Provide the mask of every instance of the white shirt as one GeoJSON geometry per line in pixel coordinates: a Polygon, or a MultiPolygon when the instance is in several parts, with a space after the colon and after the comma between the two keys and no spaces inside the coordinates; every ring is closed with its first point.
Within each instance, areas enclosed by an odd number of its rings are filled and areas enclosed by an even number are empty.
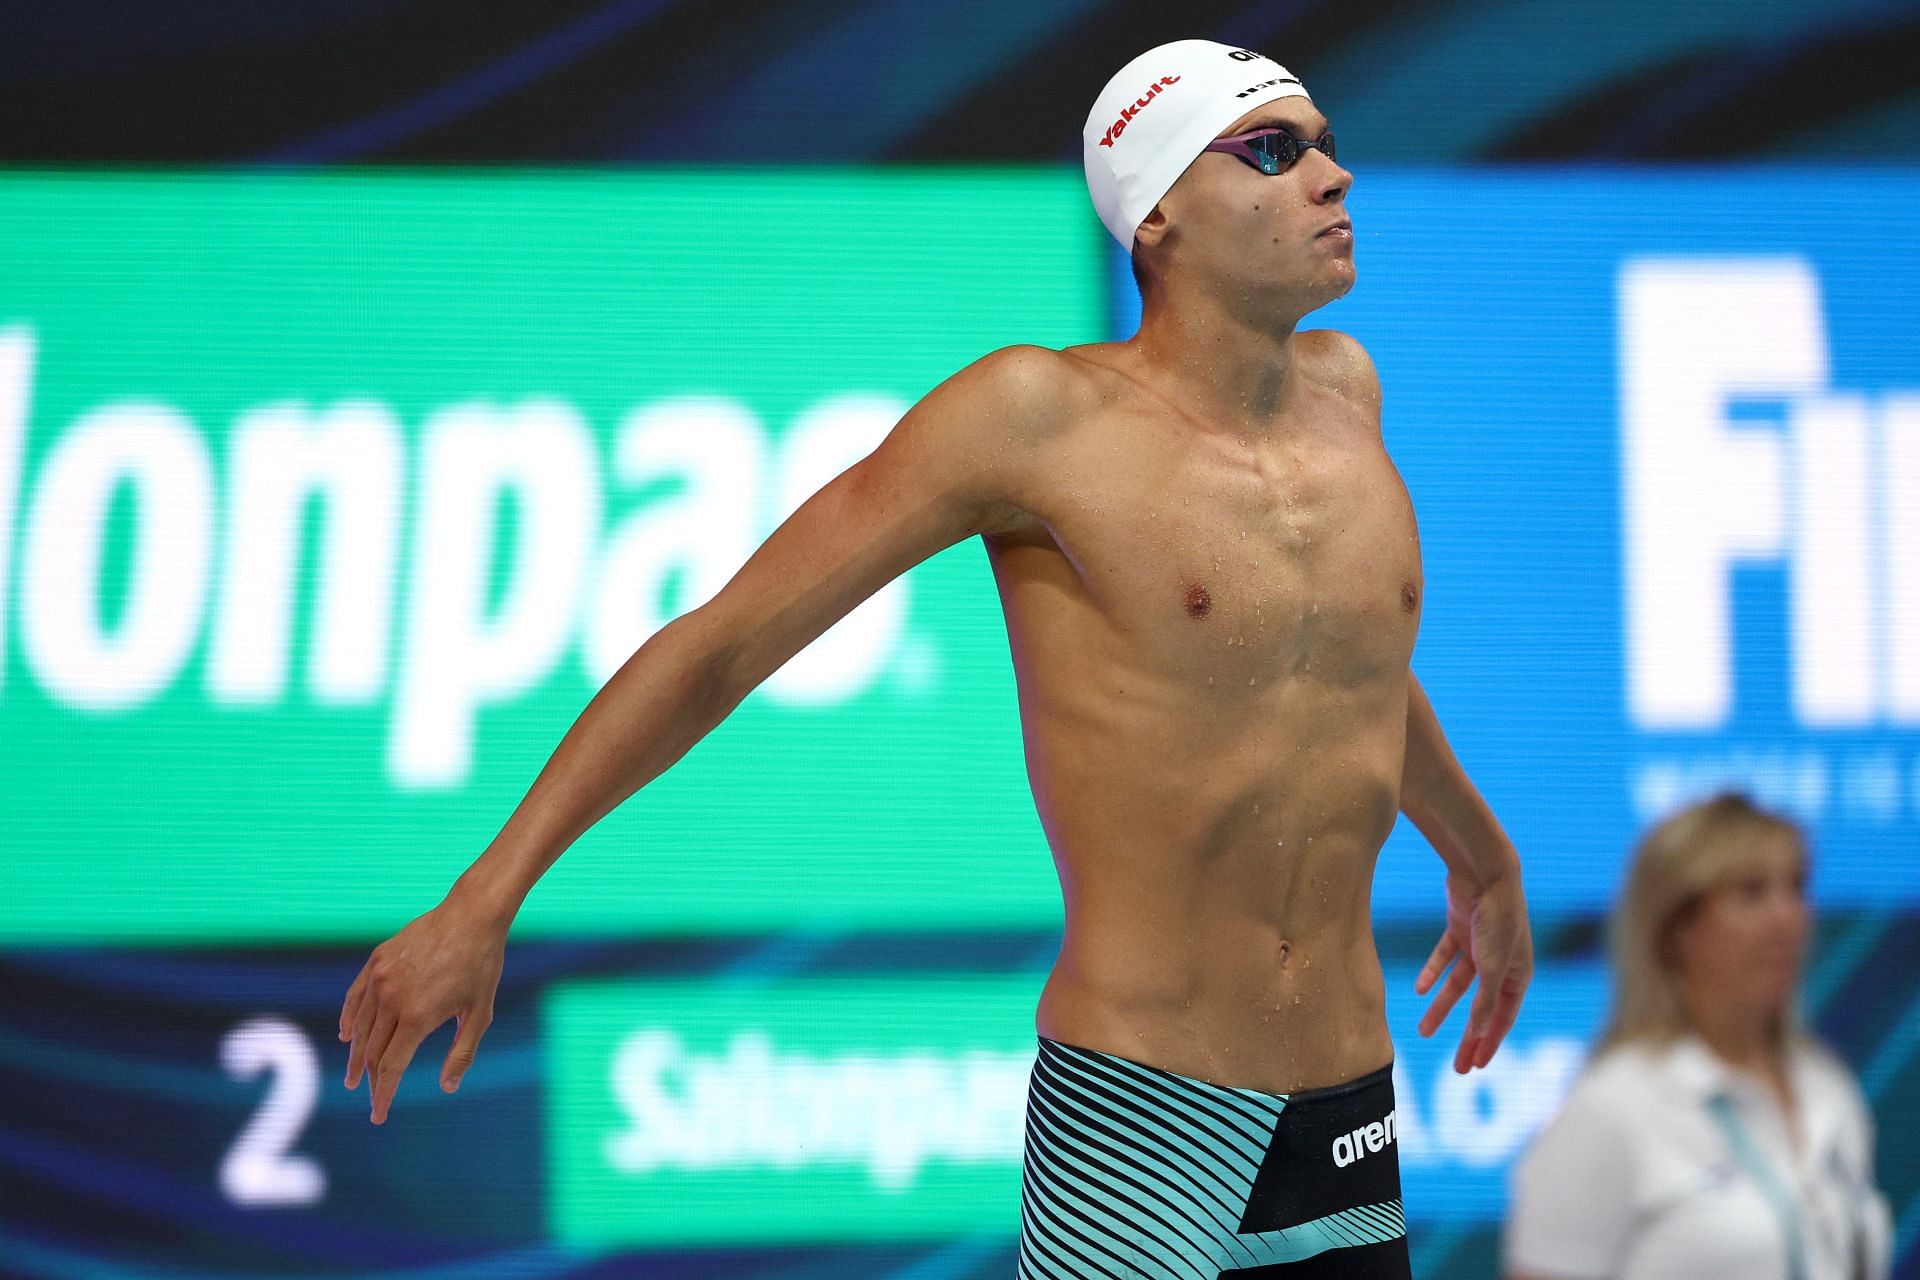
{"type": "Polygon", "coordinates": [[[1835,1056],[1807,1039],[1790,1049],[1788,1071],[1796,1109],[1793,1134],[1779,1098],[1762,1080],[1728,1066],[1694,1036],[1665,1047],[1623,1046],[1596,1058],[1571,1088],[1562,1108],[1512,1170],[1505,1268],[1512,1275],[1581,1280],[1885,1280],[1891,1265],[1892,1221],[1886,1201],[1872,1185],[1873,1121],[1853,1076],[1835,1056]],[[1794,1267],[1790,1242],[1797,1233],[1803,1264],[1794,1267]]]}

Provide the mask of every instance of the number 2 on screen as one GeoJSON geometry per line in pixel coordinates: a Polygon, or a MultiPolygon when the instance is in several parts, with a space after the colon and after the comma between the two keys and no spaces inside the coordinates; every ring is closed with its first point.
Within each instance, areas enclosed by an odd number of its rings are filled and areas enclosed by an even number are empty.
{"type": "Polygon", "coordinates": [[[220,1163],[219,1182],[229,1200],[242,1205],[305,1205],[317,1202],[326,1192],[326,1172],[311,1158],[290,1152],[313,1112],[319,1096],[318,1056],[308,1038],[292,1022],[272,1014],[249,1019],[229,1032],[222,1041],[220,1055],[223,1068],[234,1080],[252,1080],[266,1070],[274,1073],[273,1081],[261,1104],[220,1163]]]}

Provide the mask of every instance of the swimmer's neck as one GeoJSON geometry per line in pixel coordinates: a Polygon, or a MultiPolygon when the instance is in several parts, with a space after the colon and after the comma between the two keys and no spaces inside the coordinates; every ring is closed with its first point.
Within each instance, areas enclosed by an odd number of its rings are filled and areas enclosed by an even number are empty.
{"type": "Polygon", "coordinates": [[[1218,298],[1165,281],[1148,296],[1138,332],[1123,344],[1139,360],[1160,391],[1183,406],[1198,420],[1262,439],[1271,439],[1284,432],[1295,370],[1295,332],[1300,316],[1249,313],[1222,303],[1218,298]]]}

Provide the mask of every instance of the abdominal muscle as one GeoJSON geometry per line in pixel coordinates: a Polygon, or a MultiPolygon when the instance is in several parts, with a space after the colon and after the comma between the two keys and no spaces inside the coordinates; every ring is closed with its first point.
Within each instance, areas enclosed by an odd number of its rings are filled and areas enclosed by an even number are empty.
{"type": "Polygon", "coordinates": [[[1102,677],[1082,648],[1080,669],[1055,681],[1031,668],[1020,679],[1029,775],[1061,881],[1067,919],[1062,949],[1041,996],[1036,1026],[1042,1035],[1226,1085],[1283,1092],[1340,1083],[1381,1067],[1393,1056],[1369,914],[1373,867],[1396,814],[1405,718],[1405,677],[1336,686],[1309,674],[1281,678],[1253,695],[1194,698],[1184,681],[1102,677]]]}

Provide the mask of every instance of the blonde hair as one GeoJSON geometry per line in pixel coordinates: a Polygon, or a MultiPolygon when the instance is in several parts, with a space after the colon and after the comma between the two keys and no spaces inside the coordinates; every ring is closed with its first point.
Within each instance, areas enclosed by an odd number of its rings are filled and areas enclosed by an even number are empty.
{"type": "MultiPolygon", "coordinates": [[[[1765,846],[1783,837],[1790,842],[1803,868],[1808,860],[1807,842],[1800,828],[1786,817],[1761,809],[1742,793],[1724,792],[1674,813],[1645,834],[1634,853],[1620,904],[1612,920],[1613,1003],[1609,1022],[1594,1055],[1628,1044],[1666,1045],[1691,1030],[1672,948],[1674,932],[1713,887],[1752,864],[1765,846]]],[[[1798,1008],[1790,1007],[1772,1030],[1778,1047],[1802,1031],[1798,1008]]]]}

